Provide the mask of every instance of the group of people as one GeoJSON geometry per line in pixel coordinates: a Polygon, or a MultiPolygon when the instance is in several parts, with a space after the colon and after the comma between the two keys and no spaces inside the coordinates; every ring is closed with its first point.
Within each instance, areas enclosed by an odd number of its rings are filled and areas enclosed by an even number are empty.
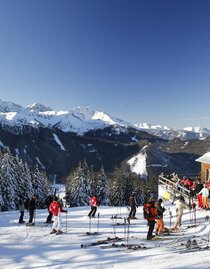
{"type": "MultiPolygon", "coordinates": [[[[49,233],[55,233],[59,234],[62,233],[61,228],[61,216],[60,212],[68,213],[67,212],[67,210],[65,210],[64,211],[62,202],[59,200],[57,196],[54,196],[50,195],[46,198],[45,203],[46,207],[47,205],[48,213],[46,223],[52,223],[52,231],[49,233]],[[52,219],[53,216],[53,221],[52,219]]],[[[36,195],[32,195],[31,199],[26,199],[26,200],[21,196],[18,202],[20,214],[19,221],[20,224],[25,223],[24,219],[23,221],[24,215],[24,211],[28,209],[29,215],[29,220],[27,224],[25,225],[30,226],[34,225],[35,221],[35,214],[37,197],[36,195]]]]}
{"type": "MultiPolygon", "coordinates": [[[[165,209],[162,204],[164,200],[161,198],[156,202],[155,198],[151,196],[147,200],[143,208],[144,216],[148,223],[147,240],[151,240],[155,235],[153,235],[154,228],[156,231],[156,235],[160,235],[164,232],[170,232],[164,225],[163,217],[165,209]]],[[[45,204],[48,210],[48,215],[45,223],[52,223],[52,229],[50,233],[62,233],[61,228],[61,213],[67,213],[68,211],[63,209],[63,205],[61,201],[55,196],[50,195],[45,199],[45,204]]],[[[19,223],[24,223],[23,216],[24,218],[24,210],[27,209],[29,213],[29,218],[28,225],[31,225],[35,219],[36,200],[37,198],[35,194],[31,198],[24,201],[22,196],[19,201],[19,206],[20,214],[19,223]]],[[[185,209],[191,209],[191,205],[187,204],[183,196],[181,194],[175,202],[176,204],[176,220],[172,228],[170,227],[172,231],[176,231],[181,225],[182,216],[185,209]]],[[[205,183],[198,193],[198,207],[209,209],[208,201],[209,191],[205,183]]],[[[138,204],[136,200],[136,193],[133,191],[129,199],[129,203],[130,209],[128,219],[136,219],[135,215],[138,207],[138,204]]],[[[94,218],[97,211],[99,205],[99,201],[96,196],[90,197],[90,205],[91,209],[87,216],[90,218],[94,218]]]]}
{"type": "Polygon", "coordinates": [[[148,222],[149,229],[148,230],[147,236],[147,240],[151,240],[155,235],[153,235],[154,227],[156,230],[156,235],[160,235],[164,233],[165,232],[169,233],[170,231],[172,232],[177,231],[177,229],[181,227],[182,216],[184,211],[184,209],[191,209],[190,205],[187,204],[183,196],[180,196],[176,201],[176,220],[173,226],[170,230],[164,226],[163,216],[164,214],[165,209],[162,204],[163,202],[162,198],[158,199],[157,203],[154,198],[150,197],[147,202],[144,206],[143,211],[144,209],[144,216],[145,218],[148,222]],[[155,226],[156,223],[156,228],[155,226]]]}

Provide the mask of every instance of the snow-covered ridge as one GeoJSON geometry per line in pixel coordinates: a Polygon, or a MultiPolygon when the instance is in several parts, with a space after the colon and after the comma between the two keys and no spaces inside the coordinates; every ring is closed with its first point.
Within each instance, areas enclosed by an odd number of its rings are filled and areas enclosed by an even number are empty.
{"type": "Polygon", "coordinates": [[[149,129],[156,130],[173,130],[172,128],[162,125],[155,124],[143,123],[139,123],[134,125],[136,126],[136,127],[140,129],[145,129],[145,130],[149,129]]]}
{"type": "Polygon", "coordinates": [[[145,123],[139,123],[134,125],[140,130],[146,131],[147,132],[153,135],[155,135],[165,139],[169,139],[170,140],[176,138],[180,138],[181,140],[192,139],[204,139],[209,136],[210,136],[210,130],[206,128],[201,126],[191,127],[184,127],[186,128],[176,130],[172,128],[168,127],[164,125],[153,124],[145,123]]]}
{"type": "Polygon", "coordinates": [[[53,128],[55,127],[65,132],[74,132],[78,134],[83,134],[88,131],[98,129],[102,129],[111,126],[127,128],[127,127],[131,127],[136,128],[131,124],[115,118],[101,111],[96,111],[92,109],[79,107],[68,111],[56,111],[50,108],[39,103],[32,104],[24,108],[11,102],[4,102],[0,100],[0,122],[2,125],[17,126],[29,125],[35,127],[43,126],[49,128],[53,128]]]}

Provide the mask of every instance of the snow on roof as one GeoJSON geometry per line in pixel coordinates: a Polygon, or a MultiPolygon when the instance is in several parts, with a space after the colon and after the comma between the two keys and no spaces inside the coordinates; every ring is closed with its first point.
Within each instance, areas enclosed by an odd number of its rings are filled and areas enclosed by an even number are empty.
{"type": "Polygon", "coordinates": [[[203,156],[202,156],[195,160],[196,161],[198,162],[210,164],[210,152],[205,153],[203,156]]]}

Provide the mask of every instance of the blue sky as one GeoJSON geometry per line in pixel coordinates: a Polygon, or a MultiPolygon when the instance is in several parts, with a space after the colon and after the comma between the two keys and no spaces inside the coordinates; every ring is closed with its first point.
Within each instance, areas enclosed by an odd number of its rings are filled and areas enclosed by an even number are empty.
{"type": "Polygon", "coordinates": [[[79,106],[86,106],[103,111],[132,123],[144,122],[162,124],[175,128],[200,125],[210,128],[210,1],[206,0],[126,0],[29,0],[0,0],[0,99],[17,103],[23,106],[36,102],[40,102],[57,110],[66,110],[79,106]]]}

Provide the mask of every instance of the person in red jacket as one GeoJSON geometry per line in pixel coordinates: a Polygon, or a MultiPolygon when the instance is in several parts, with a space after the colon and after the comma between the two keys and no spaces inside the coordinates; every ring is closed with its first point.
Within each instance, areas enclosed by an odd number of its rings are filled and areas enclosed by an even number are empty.
{"type": "Polygon", "coordinates": [[[97,207],[99,204],[99,203],[98,199],[94,196],[90,199],[89,203],[90,202],[91,209],[88,215],[88,217],[91,217],[89,218],[94,217],[95,217],[96,211],[97,211],[97,207]]]}
{"type": "Polygon", "coordinates": [[[58,201],[58,197],[54,197],[53,201],[50,205],[49,207],[49,211],[52,212],[53,216],[53,220],[54,220],[52,227],[52,231],[50,233],[52,234],[54,233],[59,234],[63,232],[60,230],[61,226],[61,216],[60,212],[63,212],[68,213],[66,212],[68,211],[63,209],[61,204],[58,201]]]}
{"type": "Polygon", "coordinates": [[[153,231],[155,226],[156,220],[155,222],[157,215],[157,211],[155,203],[155,199],[152,197],[150,197],[145,205],[143,209],[144,211],[144,216],[145,218],[148,222],[149,229],[148,230],[147,236],[147,240],[151,240],[154,236],[153,235],[153,231]]]}

